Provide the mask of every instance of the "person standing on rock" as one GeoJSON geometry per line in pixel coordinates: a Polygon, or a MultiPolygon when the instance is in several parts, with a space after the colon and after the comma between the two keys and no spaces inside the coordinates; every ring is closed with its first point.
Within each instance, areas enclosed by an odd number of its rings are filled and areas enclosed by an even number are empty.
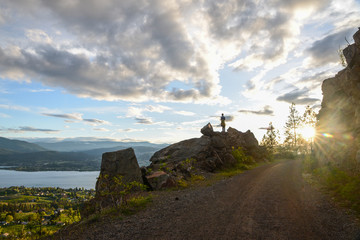
{"type": "Polygon", "coordinates": [[[225,132],[225,117],[223,113],[222,114],[220,119],[221,121],[222,132],[225,132]]]}

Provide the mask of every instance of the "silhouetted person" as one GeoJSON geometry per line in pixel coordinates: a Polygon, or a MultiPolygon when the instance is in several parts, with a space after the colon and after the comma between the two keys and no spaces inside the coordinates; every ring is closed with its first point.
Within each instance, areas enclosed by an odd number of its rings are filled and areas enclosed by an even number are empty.
{"type": "Polygon", "coordinates": [[[223,113],[222,114],[220,119],[221,121],[222,132],[225,132],[225,117],[223,113]]]}

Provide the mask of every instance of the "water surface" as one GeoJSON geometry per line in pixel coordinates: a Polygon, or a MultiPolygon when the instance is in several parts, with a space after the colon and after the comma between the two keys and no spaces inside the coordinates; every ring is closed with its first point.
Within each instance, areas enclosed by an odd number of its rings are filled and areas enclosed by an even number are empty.
{"type": "Polygon", "coordinates": [[[99,175],[99,171],[84,172],[74,171],[49,171],[29,172],[9,170],[0,169],[0,187],[22,186],[29,187],[58,187],[67,189],[68,188],[76,188],[95,189],[95,185],[97,178],[99,175]]]}

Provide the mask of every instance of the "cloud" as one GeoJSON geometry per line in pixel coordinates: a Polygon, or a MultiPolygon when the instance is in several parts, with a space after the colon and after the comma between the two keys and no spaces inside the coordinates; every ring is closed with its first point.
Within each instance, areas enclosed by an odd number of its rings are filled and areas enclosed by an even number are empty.
{"type": "Polygon", "coordinates": [[[48,44],[52,43],[52,41],[50,37],[43,31],[39,29],[28,29],[25,34],[29,40],[35,42],[40,43],[44,43],[48,44]]]}
{"type": "Polygon", "coordinates": [[[110,125],[110,122],[104,120],[94,119],[83,119],[84,122],[89,123],[89,124],[94,126],[103,125],[110,125]]]}
{"type": "Polygon", "coordinates": [[[94,128],[93,130],[95,131],[108,132],[111,130],[104,128],[94,128]]]}
{"type": "Polygon", "coordinates": [[[310,64],[317,66],[321,66],[330,63],[338,63],[340,60],[339,56],[336,50],[337,50],[346,44],[345,38],[350,39],[354,31],[354,29],[352,26],[329,34],[323,38],[314,42],[311,47],[306,50],[310,54],[311,60],[310,64]]]}
{"type": "Polygon", "coordinates": [[[35,132],[52,133],[58,133],[59,131],[60,130],[45,129],[29,127],[30,126],[24,126],[16,129],[14,128],[1,129],[1,131],[6,132],[18,133],[31,132],[35,132]]]}
{"type": "Polygon", "coordinates": [[[35,93],[44,92],[52,92],[55,90],[51,89],[33,89],[31,90],[28,91],[35,93]]]}
{"type": "Polygon", "coordinates": [[[175,114],[186,116],[192,116],[197,115],[193,112],[185,111],[174,111],[175,114]]]}
{"type": "Polygon", "coordinates": [[[154,124],[151,118],[135,118],[137,124],[145,124],[147,125],[154,124]]]}
{"type": "Polygon", "coordinates": [[[168,110],[171,110],[171,108],[166,106],[160,105],[155,105],[157,106],[151,105],[147,105],[145,109],[144,110],[144,111],[153,112],[161,113],[168,110]]]}
{"type": "Polygon", "coordinates": [[[9,118],[12,116],[2,113],[0,113],[0,118],[9,118]]]}
{"type": "Polygon", "coordinates": [[[41,115],[47,116],[66,119],[65,122],[71,123],[75,122],[71,120],[73,120],[82,121],[93,126],[106,125],[110,125],[110,122],[104,120],[96,119],[84,119],[82,116],[84,115],[80,113],[62,114],[44,113],[41,115]]]}
{"type": "Polygon", "coordinates": [[[307,95],[309,91],[307,88],[302,88],[304,89],[296,89],[289,92],[278,97],[276,100],[281,101],[283,101],[289,103],[293,103],[303,105],[312,105],[320,101],[320,99],[316,98],[308,97],[307,95]]]}
{"type": "MultiPolygon", "coordinates": [[[[327,1],[263,1],[260,5],[252,0],[237,1],[229,0],[224,2],[212,1],[161,1],[157,0],[123,1],[109,0],[104,2],[80,0],[70,3],[66,1],[17,0],[4,3],[10,18],[22,17],[16,19],[17,24],[27,24],[35,27],[26,30],[26,35],[31,41],[21,39],[17,36],[11,36],[18,41],[9,41],[17,44],[17,54],[11,54],[10,45],[3,45],[0,49],[0,75],[19,80],[27,78],[41,82],[47,86],[64,88],[68,92],[77,96],[112,101],[122,100],[129,101],[144,101],[211,102],[225,98],[220,95],[221,89],[218,71],[230,61],[233,68],[253,70],[258,67],[272,68],[286,61],[290,51],[296,48],[303,22],[297,21],[301,9],[310,14],[325,9],[327,1]],[[184,83],[188,88],[175,87],[173,83],[177,81],[184,83]]],[[[14,21],[10,20],[3,23],[9,28],[14,21]]]]}
{"type": "Polygon", "coordinates": [[[44,113],[41,115],[53,117],[60,118],[75,120],[81,120],[79,121],[83,120],[82,117],[83,114],[79,113],[63,114],[56,114],[48,113],[44,113]]]}
{"type": "Polygon", "coordinates": [[[119,129],[116,131],[121,132],[141,132],[145,130],[143,129],[138,129],[129,128],[125,129],[119,129]]]}
{"type": "Polygon", "coordinates": [[[262,108],[264,109],[258,110],[240,110],[237,112],[248,114],[265,115],[273,116],[274,111],[272,109],[269,105],[267,105],[262,108]]]}
{"type": "Polygon", "coordinates": [[[29,111],[31,110],[27,107],[15,105],[0,104],[0,109],[12,110],[21,111],[29,111]]]}

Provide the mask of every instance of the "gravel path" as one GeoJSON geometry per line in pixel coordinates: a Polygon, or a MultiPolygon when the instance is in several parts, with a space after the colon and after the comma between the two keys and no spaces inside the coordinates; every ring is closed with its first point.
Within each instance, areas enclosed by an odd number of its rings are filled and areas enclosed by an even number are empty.
{"type": "Polygon", "coordinates": [[[163,192],[155,199],[153,204],[145,210],[133,216],[120,220],[109,219],[89,226],[79,226],[76,231],[63,231],[62,236],[56,236],[55,239],[335,239],[356,239],[360,230],[359,223],[354,217],[349,215],[329,201],[328,197],[323,195],[306,184],[302,178],[300,161],[287,161],[259,167],[229,179],[223,180],[211,186],[172,192],[163,192]]]}

